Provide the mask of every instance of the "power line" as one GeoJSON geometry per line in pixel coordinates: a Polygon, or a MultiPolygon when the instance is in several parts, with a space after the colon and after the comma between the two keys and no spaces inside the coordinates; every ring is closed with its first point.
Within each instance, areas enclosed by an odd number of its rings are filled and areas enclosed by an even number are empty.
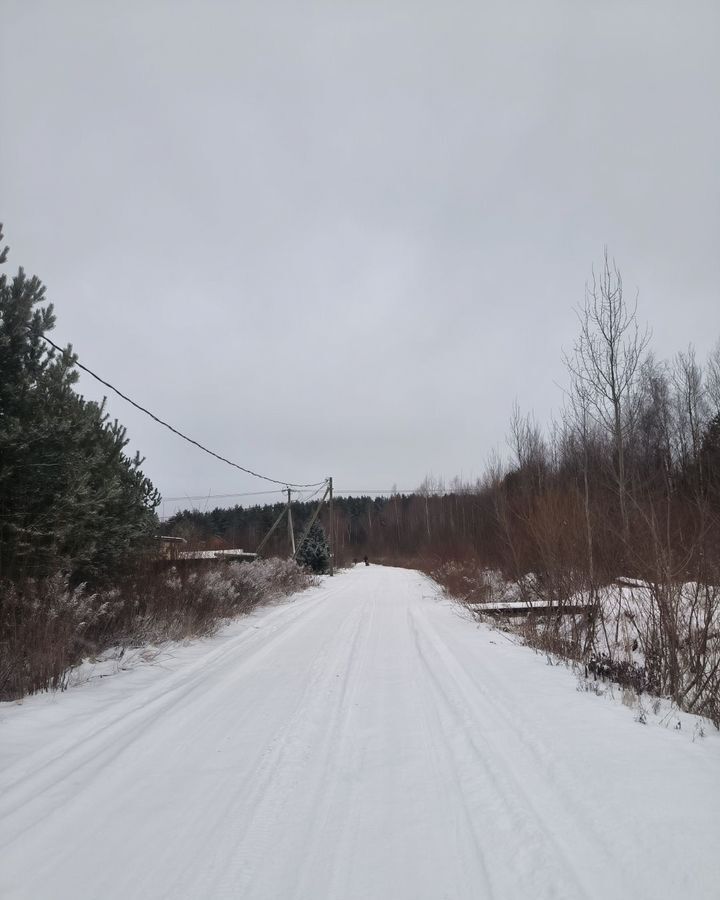
{"type": "Polygon", "coordinates": [[[386,494],[403,494],[416,493],[417,490],[407,490],[393,488],[391,489],[334,489],[334,494],[355,494],[359,495],[386,494]]]}
{"type": "Polygon", "coordinates": [[[320,493],[321,490],[325,487],[326,483],[321,484],[313,493],[306,497],[300,497],[298,502],[307,503],[309,502],[320,493]]]}
{"type": "MultiPolygon", "coordinates": [[[[420,491],[416,488],[409,489],[401,488],[388,488],[381,490],[374,488],[337,489],[333,488],[333,493],[337,496],[341,494],[363,497],[387,495],[396,496],[416,496],[420,494],[445,495],[449,496],[458,494],[458,491],[449,490],[445,488],[431,488],[420,491]]],[[[266,496],[270,494],[285,494],[287,491],[253,491],[240,494],[186,494],[181,497],[163,497],[163,503],[180,502],[184,500],[191,502],[198,500],[229,500],[238,497],[255,497],[266,496]]],[[[304,491],[292,491],[298,495],[296,503],[308,503],[321,492],[326,483],[322,481],[317,489],[304,497],[304,491]]]]}
{"type": "MultiPolygon", "coordinates": [[[[325,483],[325,481],[308,484],[299,484],[276,479],[263,475],[236,463],[209,449],[197,441],[189,437],[129,397],[113,385],[102,378],[79,361],[76,356],[75,365],[103,385],[111,390],[134,407],[184,440],[217,459],[243,472],[259,479],[289,487],[304,488],[316,487],[325,483]]],[[[37,334],[51,346],[64,355],[67,351],[55,343],[42,332],[32,332],[37,334]]]]}
{"type": "MultiPolygon", "coordinates": [[[[163,497],[163,503],[168,502],[176,502],[187,501],[191,502],[212,499],[230,499],[248,497],[274,495],[285,495],[287,490],[269,490],[265,491],[235,493],[213,494],[191,495],[186,495],[171,497],[163,497]]],[[[319,487],[314,491],[306,496],[305,491],[297,490],[291,492],[298,495],[298,502],[307,502],[317,495],[325,486],[326,482],[324,481],[319,483],[319,487]]]]}
{"type": "MultiPolygon", "coordinates": [[[[212,499],[230,499],[254,496],[285,494],[285,490],[269,490],[255,492],[187,495],[172,497],[163,497],[163,502],[194,501],[212,499]]],[[[360,496],[383,495],[415,495],[421,492],[417,489],[402,489],[393,488],[389,489],[334,489],[335,495],[343,494],[360,496]]],[[[421,493],[440,494],[452,494],[458,492],[446,489],[424,489],[421,493]]],[[[300,496],[298,502],[306,502],[316,496],[325,484],[325,482],[321,482],[318,489],[307,497],[300,496]]]]}
{"type": "Polygon", "coordinates": [[[391,495],[415,495],[427,493],[432,494],[451,494],[459,492],[446,488],[428,489],[415,488],[413,489],[404,489],[392,488],[390,489],[334,489],[334,494],[349,494],[362,496],[390,494],[391,495]]]}
{"type": "MultiPolygon", "coordinates": [[[[228,494],[206,495],[189,496],[170,498],[163,498],[163,502],[187,500],[192,502],[194,500],[202,500],[210,498],[229,498],[275,494],[286,494],[285,490],[281,491],[274,491],[254,492],[242,494],[228,494]]],[[[322,482],[313,492],[308,494],[302,491],[292,491],[291,493],[299,495],[294,502],[299,503],[308,503],[314,499],[326,486],[328,482],[322,482]]],[[[163,514],[158,517],[161,522],[166,521],[174,517],[178,512],[167,515],[163,514]]]]}
{"type": "MultiPolygon", "coordinates": [[[[447,489],[426,489],[421,492],[417,489],[402,489],[392,488],[383,490],[373,489],[356,489],[334,490],[334,495],[354,495],[359,497],[377,495],[418,496],[423,494],[451,496],[469,495],[473,492],[459,492],[447,489]]],[[[264,491],[239,494],[227,494],[187,496],[170,498],[163,498],[163,502],[169,501],[217,499],[274,494],[285,494],[287,491],[264,491]]],[[[303,496],[303,492],[292,492],[300,494],[295,502],[307,503],[317,496],[327,483],[323,481],[318,488],[310,494],[303,496]]],[[[159,516],[161,522],[172,518],[174,514],[159,516]]]]}
{"type": "MultiPolygon", "coordinates": [[[[254,496],[281,494],[287,493],[283,490],[269,490],[264,491],[237,493],[214,494],[192,495],[187,495],[172,497],[163,497],[163,502],[168,502],[188,500],[189,501],[213,499],[227,499],[254,496]]],[[[326,482],[322,482],[321,485],[326,482]]]]}

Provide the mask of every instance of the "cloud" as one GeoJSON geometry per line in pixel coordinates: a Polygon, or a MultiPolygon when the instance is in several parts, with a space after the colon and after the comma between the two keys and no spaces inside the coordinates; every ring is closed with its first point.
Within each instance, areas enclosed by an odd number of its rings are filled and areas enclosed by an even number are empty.
{"type": "MultiPolygon", "coordinates": [[[[503,442],[512,399],[544,418],[560,405],[561,350],[574,336],[573,307],[606,243],[623,270],[628,290],[640,289],[640,314],[654,326],[656,352],[668,356],[693,340],[704,354],[720,332],[717,298],[720,203],[717,39],[720,17],[716,3],[696,3],[692,16],[672,2],[583,3],[351,3],[279,4],[130,3],[115,7],[87,2],[6,4],[1,42],[3,137],[0,147],[0,182],[11,260],[42,276],[58,311],[57,340],[72,341],[85,362],[185,430],[244,464],[296,482],[335,473],[337,486],[413,486],[426,474],[478,473],[492,447],[503,442]]],[[[256,488],[111,399],[111,412],[125,422],[151,476],[167,496],[256,488]]],[[[100,395],[94,383],[81,381],[88,396],[100,395]]]]}

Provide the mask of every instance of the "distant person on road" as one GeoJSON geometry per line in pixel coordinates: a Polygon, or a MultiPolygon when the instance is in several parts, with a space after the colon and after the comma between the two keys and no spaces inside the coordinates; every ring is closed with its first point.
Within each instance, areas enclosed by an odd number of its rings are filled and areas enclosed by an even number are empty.
{"type": "Polygon", "coordinates": [[[366,566],[369,566],[369,560],[367,554],[364,558],[364,562],[366,566]]]}

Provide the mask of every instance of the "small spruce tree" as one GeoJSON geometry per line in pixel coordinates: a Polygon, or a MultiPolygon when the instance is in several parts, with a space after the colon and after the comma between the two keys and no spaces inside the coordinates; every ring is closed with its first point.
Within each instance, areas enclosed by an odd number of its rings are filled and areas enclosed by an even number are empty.
{"type": "Polygon", "coordinates": [[[330,561],[330,548],[321,524],[317,520],[312,526],[299,551],[297,557],[299,563],[310,568],[313,572],[322,573],[328,569],[330,561]]]}

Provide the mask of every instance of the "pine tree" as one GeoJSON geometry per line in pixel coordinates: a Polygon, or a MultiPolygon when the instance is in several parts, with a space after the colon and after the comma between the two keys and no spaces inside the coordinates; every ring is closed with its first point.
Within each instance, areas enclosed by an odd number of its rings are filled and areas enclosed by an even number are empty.
{"type": "MultiPolygon", "coordinates": [[[[13,579],[65,569],[75,581],[98,581],[118,573],[120,565],[144,545],[158,523],[154,511],[160,497],[140,469],[142,459],[125,455],[126,430],[116,421],[110,421],[103,404],[86,401],[72,389],[78,378],[71,346],[61,353],[46,348],[42,335],[54,328],[55,318],[52,304],[43,305],[46,289],[36,277],[28,278],[21,268],[15,277],[0,276],[0,577],[13,579]]],[[[7,248],[0,250],[0,263],[6,262],[7,248]]]]}
{"type": "Polygon", "coordinates": [[[330,548],[321,524],[318,521],[314,522],[297,555],[298,562],[310,568],[313,572],[322,573],[329,569],[330,557],[330,548]]]}

